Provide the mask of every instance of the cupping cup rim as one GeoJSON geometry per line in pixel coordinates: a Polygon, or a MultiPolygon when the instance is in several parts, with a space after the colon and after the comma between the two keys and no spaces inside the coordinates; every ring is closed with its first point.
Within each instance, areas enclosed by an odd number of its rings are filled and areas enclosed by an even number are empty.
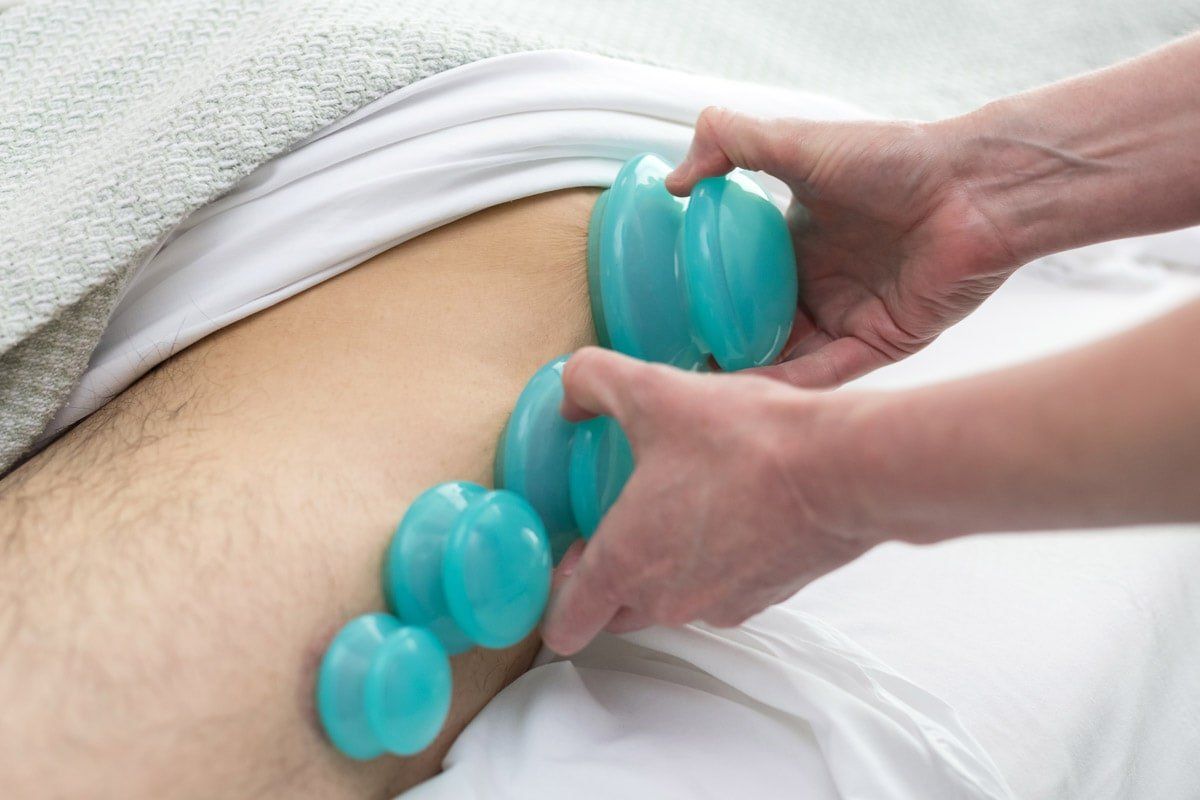
{"type": "MultiPolygon", "coordinates": [[[[456,623],[474,643],[487,648],[500,649],[516,644],[535,628],[544,611],[548,599],[551,579],[550,544],[543,524],[535,509],[519,494],[499,488],[475,498],[460,515],[447,539],[446,554],[442,567],[443,591],[456,623]],[[481,514],[496,508],[510,526],[516,513],[527,517],[520,531],[533,530],[537,543],[530,561],[537,561],[542,568],[537,568],[527,577],[538,579],[542,585],[536,589],[540,599],[531,606],[527,617],[503,630],[487,626],[479,616],[477,603],[473,602],[466,584],[470,571],[466,562],[472,553],[468,543],[481,514]]],[[[526,579],[521,586],[528,587],[533,584],[526,579]]]]}
{"type": "Polygon", "coordinates": [[[721,199],[730,176],[718,176],[700,180],[691,191],[678,242],[677,257],[685,289],[686,311],[704,350],[723,368],[728,361],[727,353],[746,350],[746,335],[737,321],[721,249],[719,216],[721,199]]]}
{"type": "Polygon", "coordinates": [[[493,469],[496,488],[512,491],[524,498],[541,517],[551,544],[555,564],[577,535],[577,526],[571,511],[566,479],[547,485],[546,480],[555,476],[543,474],[557,461],[561,461],[561,471],[565,476],[569,461],[569,452],[575,426],[561,417],[559,407],[562,397],[562,371],[570,354],[563,354],[540,366],[526,383],[517,399],[498,440],[493,469]],[[561,455],[555,458],[535,457],[534,449],[548,446],[561,448],[561,455]],[[535,492],[531,484],[541,480],[535,492]]]}
{"type": "MultiPolygon", "coordinates": [[[[385,751],[399,756],[410,756],[421,752],[435,740],[444,726],[452,702],[452,674],[448,655],[438,638],[429,629],[419,626],[402,624],[380,642],[379,646],[368,668],[363,687],[364,707],[368,724],[385,751]],[[418,737],[398,735],[392,730],[393,721],[382,716],[383,700],[382,694],[392,676],[385,674],[388,664],[385,657],[390,655],[389,650],[410,645],[417,648],[424,663],[420,665],[424,681],[436,683],[432,690],[436,696],[424,702],[426,719],[418,737]],[[427,672],[431,667],[436,673],[427,672]]],[[[412,725],[412,717],[403,721],[412,725]]]]}
{"type": "Polygon", "coordinates": [[[749,174],[736,170],[724,176],[711,177],[699,181],[692,191],[680,234],[678,255],[687,299],[687,313],[702,344],[724,371],[731,371],[773,363],[778,356],[790,332],[798,299],[798,282],[795,271],[795,254],[785,221],[765,189],[749,174]],[[743,326],[734,300],[722,232],[721,211],[726,192],[732,184],[761,200],[761,220],[769,227],[775,227],[775,239],[784,246],[786,286],[773,288],[788,295],[791,311],[778,320],[758,319],[755,323],[759,330],[750,330],[743,326]],[[757,343],[755,334],[765,329],[776,331],[769,352],[756,355],[750,352],[757,343]],[[697,302],[702,295],[708,302],[697,302]]]}
{"type": "MultiPolygon", "coordinates": [[[[633,157],[623,164],[610,187],[598,198],[589,217],[587,259],[589,293],[594,325],[600,345],[637,358],[675,364],[685,369],[701,369],[705,366],[707,353],[702,352],[690,330],[675,345],[681,349],[674,355],[683,359],[651,358],[652,350],[639,335],[639,327],[636,321],[641,311],[627,290],[638,278],[629,271],[642,269],[634,264],[646,263],[625,252],[636,245],[638,231],[644,246],[653,238],[637,222],[641,212],[653,208],[656,202],[669,202],[675,223],[672,229],[664,233],[670,241],[669,252],[675,253],[688,200],[675,197],[666,191],[664,180],[672,168],[670,163],[657,153],[645,152],[633,157]]],[[[674,282],[676,292],[667,302],[684,302],[679,293],[684,290],[676,274],[674,282]]],[[[675,275],[675,263],[664,263],[659,268],[675,275]]],[[[663,298],[653,298],[653,302],[662,302],[663,298]]],[[[680,311],[686,319],[686,309],[680,311]]]]}
{"type": "Polygon", "coordinates": [[[621,492],[632,471],[624,475],[612,501],[607,507],[602,508],[601,478],[608,482],[612,477],[611,469],[601,476],[599,458],[602,446],[607,443],[606,438],[612,436],[614,431],[623,439],[625,449],[629,449],[628,439],[615,419],[605,416],[598,416],[578,424],[578,430],[573,443],[568,474],[572,507],[582,538],[591,539],[602,519],[621,492]]]}
{"type": "MultiPolygon", "coordinates": [[[[368,625],[373,625],[379,644],[402,625],[393,615],[381,612],[373,612],[356,617],[344,625],[333,638],[325,651],[318,669],[316,693],[317,713],[327,737],[334,746],[347,757],[362,761],[373,759],[385,752],[367,721],[362,689],[357,692],[357,708],[352,708],[351,713],[358,717],[365,730],[351,731],[345,726],[354,725],[339,713],[345,710],[336,708],[338,682],[354,676],[347,674],[354,662],[344,663],[345,659],[356,656],[352,649],[355,638],[363,635],[368,625]]],[[[369,658],[361,667],[360,680],[364,685],[370,662],[369,658]]]]}
{"type": "Polygon", "coordinates": [[[428,628],[435,634],[449,654],[454,655],[470,649],[473,644],[451,613],[440,578],[444,565],[449,530],[432,532],[440,539],[432,548],[438,579],[436,597],[423,598],[408,581],[408,561],[414,548],[421,544],[413,539],[421,530],[418,526],[425,523],[424,516],[440,513],[456,518],[477,498],[490,491],[478,483],[457,480],[441,482],[424,490],[414,499],[396,527],[385,553],[382,570],[383,591],[387,606],[402,623],[428,628]],[[458,498],[453,498],[447,490],[458,489],[458,498]],[[442,508],[432,507],[436,503],[448,504],[442,508]],[[436,615],[430,613],[431,602],[435,607],[436,615]]]}

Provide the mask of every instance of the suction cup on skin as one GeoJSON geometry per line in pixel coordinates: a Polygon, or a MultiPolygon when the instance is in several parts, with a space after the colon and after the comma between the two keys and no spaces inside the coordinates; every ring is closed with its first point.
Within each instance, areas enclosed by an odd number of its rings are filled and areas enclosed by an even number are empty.
{"type": "Polygon", "coordinates": [[[577,528],[572,512],[565,476],[568,470],[569,450],[575,427],[558,413],[563,398],[562,371],[568,356],[562,356],[541,367],[528,382],[519,397],[499,443],[494,463],[494,484],[519,494],[531,504],[543,521],[550,541],[553,562],[557,563],[577,536],[577,528]]]}
{"type": "Polygon", "coordinates": [[[380,613],[357,617],[338,633],[322,658],[317,681],[317,712],[332,744],[349,757],[365,761],[387,752],[408,756],[424,750],[436,738],[448,713],[452,688],[449,655],[476,645],[500,649],[520,642],[534,627],[546,606],[550,585],[550,548],[543,525],[529,504],[512,492],[492,491],[468,482],[448,482],[429,489],[415,500],[399,525],[386,554],[383,569],[384,595],[396,616],[380,613]]]}
{"type": "Polygon", "coordinates": [[[555,563],[580,534],[590,538],[603,515],[615,501],[633,469],[632,450],[618,424],[610,418],[600,417],[577,424],[566,421],[559,412],[563,394],[562,371],[568,356],[562,356],[539,369],[521,393],[500,441],[495,460],[496,484],[523,496],[546,523],[551,533],[555,563]]]}
{"type": "Polygon", "coordinates": [[[599,344],[644,360],[668,363],[688,369],[700,368],[706,359],[692,338],[674,266],[676,243],[681,229],[686,201],[668,194],[662,181],[672,168],[660,157],[648,153],[632,159],[621,168],[611,187],[600,195],[589,221],[589,288],[599,344]]]}
{"type": "Polygon", "coordinates": [[[386,752],[410,756],[424,749],[436,738],[447,716],[451,699],[451,670],[447,654],[434,635],[425,629],[403,625],[392,615],[377,613],[358,617],[343,627],[329,646],[319,667],[317,687],[317,711],[329,739],[342,753],[357,760],[369,760],[386,752]]]}
{"type": "Polygon", "coordinates": [[[549,543],[542,521],[527,502],[510,491],[490,491],[474,483],[455,481],[434,486],[416,499],[400,522],[385,557],[383,576],[384,593],[389,606],[402,621],[430,629],[450,654],[461,652],[476,644],[492,648],[505,648],[522,640],[537,624],[549,596],[551,564],[549,543]]]}
{"type": "Polygon", "coordinates": [[[443,570],[444,589],[453,617],[472,641],[484,647],[499,649],[518,643],[535,627],[545,608],[549,594],[551,579],[549,544],[540,519],[527,502],[511,491],[492,492],[468,508],[450,535],[443,570]]]}
{"type": "Polygon", "coordinates": [[[758,184],[742,172],[700,182],[687,201],[669,195],[663,182],[672,167],[657,155],[645,154],[628,161],[595,204],[589,224],[588,263],[592,310],[600,344],[641,359],[666,363],[687,369],[703,369],[710,354],[725,371],[773,363],[787,338],[797,305],[798,291],[794,252],[785,219],[758,184]]]}

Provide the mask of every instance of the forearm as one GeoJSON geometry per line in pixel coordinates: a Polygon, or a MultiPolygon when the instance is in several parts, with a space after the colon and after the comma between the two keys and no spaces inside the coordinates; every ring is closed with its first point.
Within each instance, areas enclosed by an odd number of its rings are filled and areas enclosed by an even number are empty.
{"type": "Polygon", "coordinates": [[[952,143],[956,177],[1004,237],[1019,264],[1039,256],[1100,241],[1200,224],[1200,92],[1193,76],[1200,75],[1200,33],[1133,60],[990,104],[975,112],[931,126],[952,143]]]}
{"type": "Polygon", "coordinates": [[[883,537],[927,541],[963,533],[1080,527],[1200,520],[1200,373],[1194,356],[1200,336],[1200,303],[1195,302],[1146,325],[1086,348],[1009,369],[895,394],[828,396],[833,408],[844,408],[838,449],[832,456],[867,525],[883,537]]]}

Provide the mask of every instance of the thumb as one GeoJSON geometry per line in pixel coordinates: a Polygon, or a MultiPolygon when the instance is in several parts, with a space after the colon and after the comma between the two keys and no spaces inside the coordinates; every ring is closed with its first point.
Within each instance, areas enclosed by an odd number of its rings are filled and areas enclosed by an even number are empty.
{"type": "Polygon", "coordinates": [[[689,194],[699,179],[727,174],[735,167],[756,171],[762,170],[777,175],[781,172],[790,172],[784,144],[787,138],[784,121],[778,120],[766,120],[716,106],[704,109],[697,120],[692,142],[685,158],[666,179],[666,187],[671,193],[682,196],[689,194]]]}
{"type": "Polygon", "coordinates": [[[795,358],[773,365],[746,370],[747,374],[755,374],[783,382],[799,388],[820,389],[835,388],[893,361],[879,349],[856,337],[848,336],[830,340],[795,358]]]}
{"type": "Polygon", "coordinates": [[[558,655],[569,656],[581,649],[612,620],[621,607],[622,583],[604,555],[602,542],[596,541],[583,548],[571,573],[561,578],[549,602],[542,624],[542,637],[545,645],[558,655]]]}
{"type": "Polygon", "coordinates": [[[596,532],[583,548],[571,574],[564,577],[548,605],[542,626],[543,642],[555,653],[568,657],[583,648],[616,617],[623,607],[636,600],[636,593],[642,580],[637,568],[628,565],[646,563],[646,559],[630,555],[629,544],[637,545],[637,533],[643,522],[640,504],[624,491],[605,515],[596,532]]]}
{"type": "Polygon", "coordinates": [[[564,367],[563,376],[564,397],[560,411],[563,417],[570,421],[579,421],[598,415],[605,415],[616,419],[628,435],[632,436],[640,418],[646,410],[646,396],[659,382],[664,368],[609,350],[597,347],[585,347],[573,354],[564,367]]]}

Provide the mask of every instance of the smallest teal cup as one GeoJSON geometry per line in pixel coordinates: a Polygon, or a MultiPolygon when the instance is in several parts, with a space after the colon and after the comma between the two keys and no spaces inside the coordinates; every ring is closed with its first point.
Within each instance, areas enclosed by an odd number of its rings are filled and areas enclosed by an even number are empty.
{"type": "Polygon", "coordinates": [[[357,760],[368,760],[388,752],[398,755],[412,755],[425,749],[435,740],[447,717],[451,700],[452,679],[448,656],[434,635],[424,628],[405,626],[389,614],[377,613],[360,616],[344,626],[331,642],[319,667],[316,698],[318,715],[329,739],[344,755],[357,760]]]}

